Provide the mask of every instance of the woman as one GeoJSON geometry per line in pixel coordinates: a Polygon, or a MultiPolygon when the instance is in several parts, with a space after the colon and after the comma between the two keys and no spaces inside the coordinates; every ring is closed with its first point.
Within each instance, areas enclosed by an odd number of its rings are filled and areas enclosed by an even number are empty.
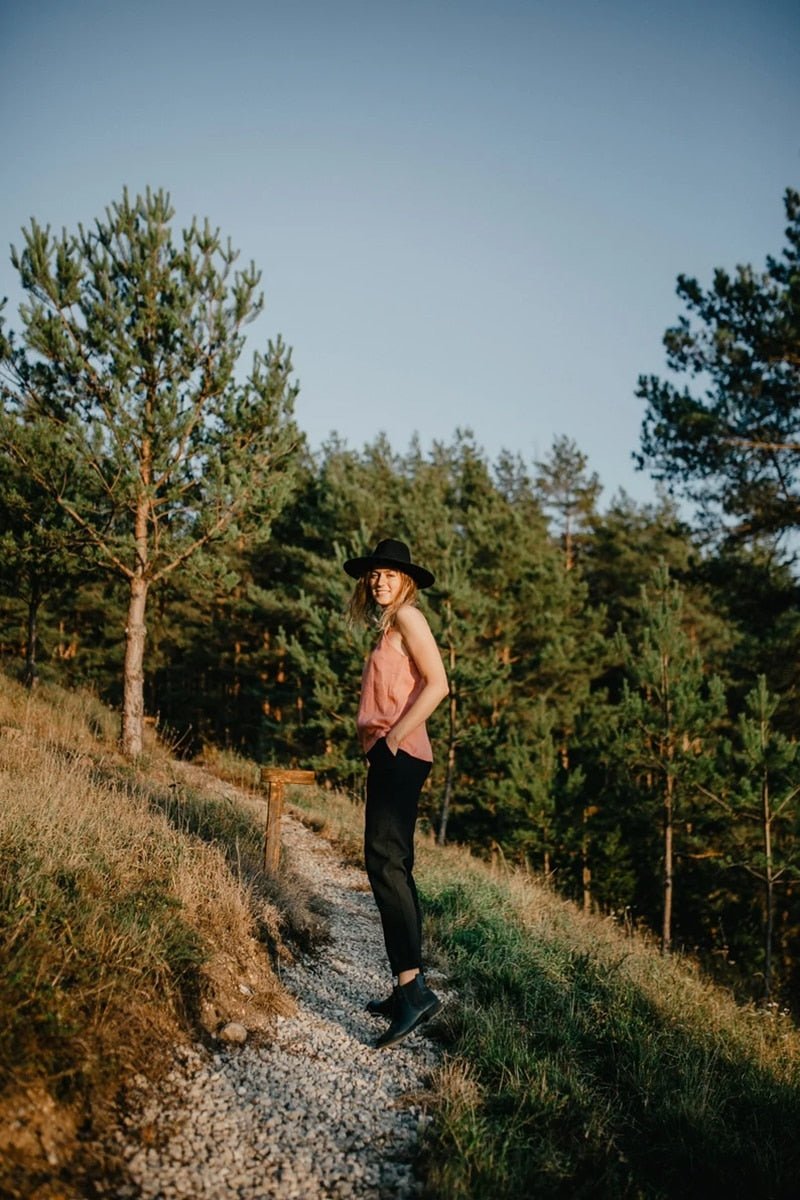
{"type": "Polygon", "coordinates": [[[425,983],[421,962],[421,913],[413,877],[414,849],[413,842],[419,794],[431,768],[432,753],[425,722],[449,690],[444,667],[426,619],[416,605],[417,590],[434,584],[432,572],[412,562],[406,543],[386,538],[367,556],[346,561],[344,571],[358,581],[349,608],[355,621],[375,620],[381,635],[364,668],[357,724],[360,743],[368,761],[365,831],[365,865],[382,923],[388,959],[396,983],[389,998],[368,1002],[368,1011],[392,1018],[388,1030],[375,1042],[378,1048],[397,1043],[440,1008],[440,1001],[425,983]]]}

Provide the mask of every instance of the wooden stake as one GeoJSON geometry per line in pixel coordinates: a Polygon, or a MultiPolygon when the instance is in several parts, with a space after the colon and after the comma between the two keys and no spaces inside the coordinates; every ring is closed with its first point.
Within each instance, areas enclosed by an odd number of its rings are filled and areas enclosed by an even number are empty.
{"type": "Polygon", "coordinates": [[[277,873],[280,855],[280,824],[283,808],[285,786],[289,784],[295,786],[313,785],[316,781],[314,772],[309,770],[262,767],[261,772],[261,785],[266,785],[267,795],[267,811],[264,850],[264,870],[273,874],[277,873]]]}

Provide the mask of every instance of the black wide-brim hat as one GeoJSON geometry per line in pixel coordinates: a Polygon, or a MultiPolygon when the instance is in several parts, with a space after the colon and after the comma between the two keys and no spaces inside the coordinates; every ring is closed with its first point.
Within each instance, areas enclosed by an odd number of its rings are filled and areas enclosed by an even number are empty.
{"type": "Polygon", "coordinates": [[[430,587],[435,581],[434,575],[427,569],[412,562],[409,548],[404,542],[390,538],[380,541],[373,552],[369,555],[348,560],[344,564],[344,570],[351,577],[359,579],[367,572],[379,567],[384,567],[396,569],[410,576],[420,589],[430,587]]]}

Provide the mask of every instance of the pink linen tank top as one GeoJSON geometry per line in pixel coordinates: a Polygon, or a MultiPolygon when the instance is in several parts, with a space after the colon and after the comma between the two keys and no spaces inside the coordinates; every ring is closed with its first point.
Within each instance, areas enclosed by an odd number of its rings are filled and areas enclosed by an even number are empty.
{"type": "MultiPolygon", "coordinates": [[[[365,664],[362,678],[361,695],[357,721],[357,729],[362,750],[366,754],[378,740],[388,732],[412,705],[425,686],[425,681],[412,659],[391,644],[385,631],[365,664]]],[[[414,757],[432,763],[433,754],[424,721],[401,742],[399,748],[414,757]]]]}

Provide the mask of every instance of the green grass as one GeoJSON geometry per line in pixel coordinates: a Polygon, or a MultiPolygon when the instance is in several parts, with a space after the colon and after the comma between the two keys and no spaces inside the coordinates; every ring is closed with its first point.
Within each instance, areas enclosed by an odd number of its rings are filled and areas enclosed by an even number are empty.
{"type": "Polygon", "coordinates": [[[797,1061],[781,1063],[781,1034],[761,1014],[729,1012],[723,1025],[700,1005],[676,1008],[673,972],[665,971],[663,1003],[657,1003],[626,973],[624,955],[617,963],[525,926],[503,886],[482,881],[456,882],[425,877],[425,899],[434,934],[448,961],[453,985],[460,991],[460,1003],[448,1022],[448,1054],[453,1062],[467,1065],[472,1087],[450,1096],[442,1087],[427,1161],[432,1192],[440,1197],[563,1197],[796,1196],[800,1167],[796,1133],[800,1125],[800,1072],[797,1061]],[[749,1030],[732,1028],[738,1018],[749,1030]]]}
{"type": "MultiPolygon", "coordinates": [[[[493,869],[457,847],[440,848],[420,837],[416,876],[422,897],[427,943],[457,995],[437,1024],[446,1052],[431,1092],[432,1125],[425,1141],[422,1164],[430,1200],[521,1200],[525,1198],[630,1198],[739,1197],[794,1200],[800,1192],[800,1039],[787,1014],[738,1007],[729,996],[702,978],[692,961],[663,957],[646,938],[619,929],[612,921],[583,914],[530,874],[503,867],[493,869]]],[[[348,854],[357,853],[362,813],[359,805],[321,793],[296,797],[310,822],[341,841],[348,854]]]]}
{"type": "MultiPolygon", "coordinates": [[[[439,848],[420,836],[417,874],[424,905],[427,944],[456,996],[435,1023],[445,1051],[430,1088],[431,1124],[425,1136],[421,1163],[430,1200],[564,1198],[745,1197],[788,1200],[800,1194],[800,1037],[786,1014],[743,1009],[680,958],[663,958],[646,939],[579,911],[530,874],[485,864],[457,847],[439,848]]],[[[260,1009],[282,1003],[263,945],[284,954],[287,936],[308,950],[325,926],[289,869],[270,882],[260,872],[264,808],[256,796],[234,798],[226,784],[206,784],[151,744],[144,770],[125,764],[114,751],[115,720],[90,697],[44,689],[33,698],[3,679],[0,691],[0,979],[0,1153],[11,1165],[1,1185],[9,1196],[28,1197],[51,1170],[34,1143],[11,1152],[2,1140],[18,1102],[28,1096],[31,1129],[39,1112],[62,1137],[55,1147],[65,1196],[83,1195],[79,1148],[103,1138],[102,1114],[133,1071],[150,1068],[181,1030],[195,1035],[211,981],[236,983],[259,962],[260,1009]]],[[[363,807],[340,794],[298,788],[291,798],[310,825],[337,841],[348,858],[360,859],[363,807]]],[[[258,778],[251,764],[222,761],[220,772],[248,785],[258,778]]],[[[108,1181],[110,1166],[98,1159],[93,1172],[108,1181]]]]}

